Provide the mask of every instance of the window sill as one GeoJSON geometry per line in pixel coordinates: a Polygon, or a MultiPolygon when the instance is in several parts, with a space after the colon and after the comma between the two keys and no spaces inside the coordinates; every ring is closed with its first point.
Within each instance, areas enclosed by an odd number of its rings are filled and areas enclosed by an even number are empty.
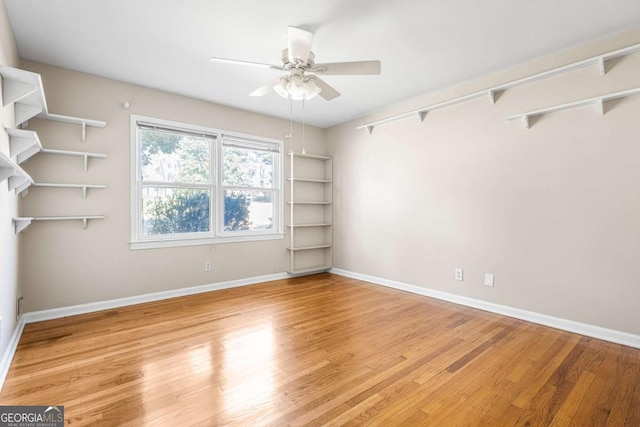
{"type": "Polygon", "coordinates": [[[191,239],[179,240],[166,240],[146,241],[130,242],[130,250],[138,250],[175,247],[189,246],[206,245],[243,242],[249,242],[271,240],[280,240],[284,239],[284,233],[280,233],[276,234],[255,235],[233,236],[228,236],[212,238],[191,239]]]}

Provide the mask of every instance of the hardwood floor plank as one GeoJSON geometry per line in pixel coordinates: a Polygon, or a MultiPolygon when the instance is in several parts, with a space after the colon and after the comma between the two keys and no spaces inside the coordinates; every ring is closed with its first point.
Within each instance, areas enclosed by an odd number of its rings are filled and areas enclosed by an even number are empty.
{"type": "Polygon", "coordinates": [[[77,426],[199,426],[406,425],[486,426],[491,425],[640,425],[640,350],[605,342],[493,314],[325,273],[143,304],[26,325],[0,397],[0,405],[64,404],[67,424],[77,426]]]}

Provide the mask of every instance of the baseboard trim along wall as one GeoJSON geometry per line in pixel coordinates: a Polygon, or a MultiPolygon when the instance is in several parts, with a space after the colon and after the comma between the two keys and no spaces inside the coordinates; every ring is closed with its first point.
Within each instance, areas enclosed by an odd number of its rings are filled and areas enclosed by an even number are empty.
{"type": "Polygon", "coordinates": [[[1,391],[15,353],[17,349],[25,324],[23,316],[20,316],[17,323],[5,352],[0,363],[0,391],[1,391]]]}
{"type": "Polygon", "coordinates": [[[519,319],[546,326],[595,338],[640,349],[640,335],[637,335],[586,324],[529,311],[448,293],[420,287],[418,286],[336,268],[329,271],[335,274],[376,284],[457,304],[519,319]]]}
{"type": "Polygon", "coordinates": [[[284,279],[294,277],[286,273],[277,273],[275,274],[254,277],[198,286],[178,289],[146,294],[105,301],[77,305],[53,309],[25,313],[21,315],[0,364],[0,391],[3,386],[25,325],[25,324],[83,314],[150,302],[220,290],[284,279]]]}

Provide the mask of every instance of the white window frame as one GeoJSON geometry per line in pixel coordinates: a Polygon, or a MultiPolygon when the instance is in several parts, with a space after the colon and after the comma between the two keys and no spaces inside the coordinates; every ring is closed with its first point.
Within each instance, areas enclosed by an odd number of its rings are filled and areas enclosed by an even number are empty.
{"type": "MultiPolygon", "coordinates": [[[[131,213],[131,225],[130,246],[131,250],[171,247],[200,245],[280,239],[284,239],[284,141],[261,137],[151,117],[132,114],[130,118],[131,176],[131,199],[130,203],[131,213]],[[200,133],[215,136],[212,140],[211,161],[211,171],[210,224],[212,230],[208,233],[170,235],[157,235],[147,236],[142,234],[142,184],[140,166],[140,153],[138,137],[138,122],[178,131],[200,133]],[[249,144],[265,144],[277,149],[278,154],[273,166],[273,185],[274,201],[274,228],[270,230],[256,230],[224,231],[224,191],[222,175],[223,171],[223,142],[226,136],[237,141],[245,141],[249,144]]],[[[246,187],[247,190],[254,190],[254,187],[246,187]]]]}

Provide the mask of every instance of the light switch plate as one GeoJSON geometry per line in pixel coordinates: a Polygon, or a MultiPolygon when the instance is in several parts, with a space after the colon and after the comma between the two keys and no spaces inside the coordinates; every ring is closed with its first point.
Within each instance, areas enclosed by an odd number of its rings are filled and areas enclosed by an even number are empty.
{"type": "Polygon", "coordinates": [[[493,287],[494,285],[494,274],[487,273],[486,275],[485,273],[484,285],[486,286],[493,287]]]}

